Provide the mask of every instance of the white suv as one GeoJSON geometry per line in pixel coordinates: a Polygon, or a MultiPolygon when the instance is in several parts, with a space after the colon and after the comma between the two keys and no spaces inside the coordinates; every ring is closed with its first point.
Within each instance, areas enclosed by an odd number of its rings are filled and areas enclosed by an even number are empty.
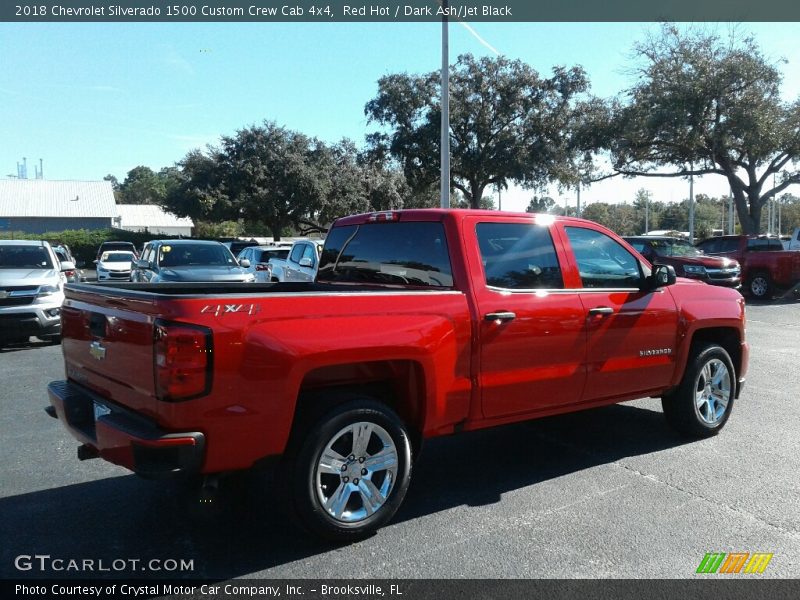
{"type": "Polygon", "coordinates": [[[0,344],[10,342],[25,342],[32,334],[42,340],[59,341],[61,331],[61,308],[64,298],[63,290],[66,279],[64,272],[76,269],[72,262],[60,262],[47,241],[10,240],[0,240],[0,344]]]}

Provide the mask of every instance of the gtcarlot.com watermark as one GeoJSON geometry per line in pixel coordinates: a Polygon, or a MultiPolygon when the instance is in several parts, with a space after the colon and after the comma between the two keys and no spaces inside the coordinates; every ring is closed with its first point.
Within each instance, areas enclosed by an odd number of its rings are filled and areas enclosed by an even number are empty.
{"type": "Polygon", "coordinates": [[[34,555],[18,555],[13,562],[17,571],[50,572],[56,573],[65,572],[83,573],[148,572],[173,573],[194,571],[194,559],[155,558],[151,559],[125,558],[108,559],[72,558],[54,557],[50,555],[36,554],[34,555]]]}

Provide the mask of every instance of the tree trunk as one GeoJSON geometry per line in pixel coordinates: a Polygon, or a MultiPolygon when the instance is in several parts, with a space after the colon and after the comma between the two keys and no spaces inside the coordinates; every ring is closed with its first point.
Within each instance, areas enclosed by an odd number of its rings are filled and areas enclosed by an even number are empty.
{"type": "Polygon", "coordinates": [[[471,198],[470,199],[470,207],[473,209],[481,209],[481,202],[483,194],[485,188],[485,184],[480,184],[476,181],[472,180],[470,183],[471,198]]]}
{"type": "Polygon", "coordinates": [[[272,233],[273,239],[276,242],[281,240],[281,235],[282,227],[280,223],[271,222],[267,225],[272,233]]]}
{"type": "Polygon", "coordinates": [[[760,220],[761,208],[758,204],[758,197],[754,199],[749,195],[745,195],[745,191],[739,184],[737,179],[729,178],[733,192],[734,202],[736,209],[736,213],[739,219],[743,234],[757,234],[760,226],[760,220]]]}
{"type": "Polygon", "coordinates": [[[749,214],[749,222],[746,230],[743,222],[743,232],[749,234],[755,235],[761,233],[761,222],[762,204],[756,199],[751,198],[749,203],[750,207],[749,214]]]}

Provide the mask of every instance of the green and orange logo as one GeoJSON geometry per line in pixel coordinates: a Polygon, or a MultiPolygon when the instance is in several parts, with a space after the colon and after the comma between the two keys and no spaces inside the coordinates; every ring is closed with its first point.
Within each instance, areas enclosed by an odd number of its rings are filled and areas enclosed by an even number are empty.
{"type": "Polygon", "coordinates": [[[767,566],[773,557],[773,553],[756,553],[741,552],[737,553],[706,553],[696,571],[697,573],[710,574],[720,573],[721,574],[738,574],[742,572],[749,574],[760,574],[764,572],[767,566]]]}

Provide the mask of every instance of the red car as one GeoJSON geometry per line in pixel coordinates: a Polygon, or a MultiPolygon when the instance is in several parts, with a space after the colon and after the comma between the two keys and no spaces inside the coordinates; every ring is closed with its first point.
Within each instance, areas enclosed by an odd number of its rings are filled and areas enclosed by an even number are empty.
{"type": "Polygon", "coordinates": [[[358,215],[338,220],[327,235],[315,283],[122,283],[68,286],[63,309],[63,345],[66,379],[49,384],[50,414],[58,417],[80,444],[78,458],[100,457],[151,478],[192,472],[206,475],[211,488],[218,474],[247,468],[267,460],[276,463],[288,506],[301,524],[319,536],[355,541],[388,522],[400,506],[410,482],[412,461],[427,438],[648,397],[661,397],[667,423],[687,437],[712,437],[723,428],[742,389],[748,365],[744,300],[738,292],[676,277],[672,266],[652,266],[617,235],[597,224],[579,219],[473,210],[412,210],[358,215]]]}
{"type": "Polygon", "coordinates": [[[629,236],[623,238],[653,264],[662,264],[674,266],[677,276],[700,280],[710,284],[740,289],[741,285],[741,269],[739,263],[734,259],[723,257],[709,256],[694,246],[685,238],[666,236],[629,236]]]}

